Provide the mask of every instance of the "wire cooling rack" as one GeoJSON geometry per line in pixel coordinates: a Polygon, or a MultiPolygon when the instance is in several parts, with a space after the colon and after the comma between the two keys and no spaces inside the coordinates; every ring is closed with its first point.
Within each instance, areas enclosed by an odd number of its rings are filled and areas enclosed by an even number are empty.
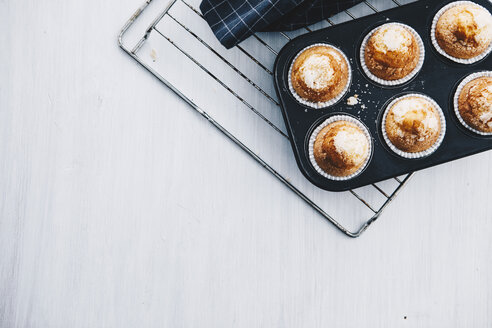
{"type": "Polygon", "coordinates": [[[296,166],[273,85],[272,71],[275,58],[281,48],[295,36],[399,5],[396,0],[369,0],[315,25],[292,32],[268,33],[257,33],[233,49],[226,50],[218,43],[198,10],[200,0],[153,0],[147,0],[132,16],[123,27],[118,38],[119,46],[129,55],[178,95],[209,122],[317,212],[349,237],[358,237],[377,219],[410,178],[410,174],[342,193],[333,193],[322,190],[309,183],[301,174],[296,166]]]}

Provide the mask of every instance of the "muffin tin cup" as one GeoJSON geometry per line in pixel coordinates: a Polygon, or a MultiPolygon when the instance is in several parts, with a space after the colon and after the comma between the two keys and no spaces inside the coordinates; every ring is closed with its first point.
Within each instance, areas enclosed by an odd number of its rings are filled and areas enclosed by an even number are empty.
{"type": "MultiPolygon", "coordinates": [[[[492,71],[492,54],[471,66],[456,64],[434,51],[430,36],[431,24],[436,12],[455,0],[427,0],[419,1],[302,35],[289,41],[278,54],[273,71],[274,84],[294,157],[299,170],[309,182],[322,189],[330,191],[345,191],[381,181],[445,163],[492,149],[492,137],[473,133],[466,128],[459,122],[453,106],[453,98],[460,82],[473,72],[492,71]],[[364,38],[373,29],[384,24],[395,22],[405,24],[414,29],[421,37],[425,48],[425,63],[417,74],[403,85],[387,86],[371,81],[360,65],[360,47],[364,38]],[[349,90],[337,103],[325,108],[312,110],[294,97],[295,93],[289,90],[289,80],[292,61],[300,52],[314,45],[323,45],[327,43],[343,52],[352,64],[351,77],[349,90]],[[366,126],[371,136],[371,156],[364,168],[356,176],[342,177],[334,177],[319,169],[313,158],[312,148],[314,139],[309,140],[320,131],[322,122],[337,115],[348,116],[366,126]],[[381,124],[387,106],[394,98],[413,95],[430,98],[439,113],[441,124],[441,133],[432,147],[424,152],[416,153],[400,152],[389,146],[384,138],[381,124]],[[353,104],[350,100],[350,96],[357,96],[359,104],[353,104]]],[[[492,12],[492,3],[488,0],[473,0],[478,4],[492,12]]]]}
{"type": "Polygon", "coordinates": [[[422,67],[425,59],[425,48],[422,39],[418,33],[414,29],[407,25],[400,23],[394,22],[386,23],[379,26],[370,31],[364,38],[361,45],[359,54],[361,66],[363,71],[368,78],[373,81],[379,84],[386,86],[395,86],[403,84],[409,81],[418,74],[422,67]],[[385,80],[374,75],[369,69],[366,64],[365,59],[365,50],[368,42],[371,36],[378,30],[384,26],[388,26],[389,25],[394,25],[399,26],[404,28],[412,34],[417,42],[419,49],[419,60],[415,68],[406,76],[400,79],[396,80],[385,80]]]}
{"type": "Polygon", "coordinates": [[[430,34],[431,41],[434,47],[438,53],[448,59],[460,64],[472,64],[481,60],[487,56],[492,50],[492,42],[486,50],[481,54],[471,58],[465,59],[454,57],[446,53],[439,45],[435,36],[436,28],[439,18],[449,9],[455,7],[459,5],[467,4],[477,6],[487,11],[490,11],[482,6],[474,2],[470,1],[456,1],[451,3],[450,3],[440,9],[436,14],[433,19],[431,27],[430,34]]]}
{"type": "Polygon", "coordinates": [[[421,94],[415,93],[411,93],[400,97],[398,97],[393,100],[387,105],[382,117],[381,124],[381,129],[384,140],[389,148],[396,154],[404,158],[411,159],[417,159],[425,157],[430,155],[436,151],[439,147],[444,139],[446,131],[446,120],[443,112],[440,106],[431,98],[427,96],[421,94]],[[386,125],[386,118],[391,108],[395,104],[399,101],[409,97],[416,97],[424,99],[430,102],[434,107],[438,111],[440,120],[440,134],[438,138],[434,144],[430,148],[423,151],[414,153],[402,151],[394,145],[392,143],[387,135],[385,127],[386,125]]]}
{"type": "Polygon", "coordinates": [[[352,79],[352,71],[350,63],[346,55],[338,48],[330,44],[326,43],[317,43],[309,46],[301,50],[297,54],[292,60],[289,70],[288,75],[288,83],[289,89],[291,93],[298,102],[314,109],[318,109],[328,107],[338,102],[347,92],[349,90],[352,79]],[[336,50],[341,54],[347,65],[348,71],[348,75],[347,82],[345,87],[338,95],[331,99],[325,102],[316,102],[318,103],[308,101],[298,95],[296,91],[294,90],[291,79],[292,68],[297,58],[305,51],[316,46],[322,46],[329,47],[336,50]]]}
{"type": "Polygon", "coordinates": [[[460,123],[467,129],[478,135],[485,136],[492,136],[492,132],[484,132],[477,130],[466,123],[462,117],[459,108],[459,97],[461,92],[467,83],[468,83],[475,79],[483,77],[492,77],[492,71],[482,71],[480,72],[472,73],[463,79],[458,86],[455,92],[453,99],[454,111],[457,118],[460,123]]]}
{"type": "Polygon", "coordinates": [[[342,181],[349,180],[357,176],[362,173],[367,166],[370,161],[372,157],[373,147],[372,138],[368,129],[364,124],[357,119],[347,115],[335,115],[328,118],[315,128],[310,137],[308,146],[309,150],[309,158],[312,165],[319,174],[328,179],[336,181],[342,181]],[[365,135],[368,140],[369,147],[368,151],[368,155],[364,163],[357,171],[350,175],[346,176],[334,176],[329,174],[319,167],[314,156],[314,144],[317,137],[320,131],[325,127],[332,123],[341,121],[344,121],[352,123],[356,125],[363,131],[365,135]]]}

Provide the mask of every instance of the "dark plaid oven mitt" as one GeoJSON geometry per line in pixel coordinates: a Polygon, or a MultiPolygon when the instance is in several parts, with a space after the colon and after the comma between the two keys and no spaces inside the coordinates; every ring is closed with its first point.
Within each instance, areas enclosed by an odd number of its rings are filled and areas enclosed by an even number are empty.
{"type": "Polygon", "coordinates": [[[200,10],[217,38],[226,48],[230,48],[236,45],[256,32],[263,31],[279,31],[292,30],[312,24],[327,18],[362,1],[363,0],[203,0],[200,6],[200,10]]]}

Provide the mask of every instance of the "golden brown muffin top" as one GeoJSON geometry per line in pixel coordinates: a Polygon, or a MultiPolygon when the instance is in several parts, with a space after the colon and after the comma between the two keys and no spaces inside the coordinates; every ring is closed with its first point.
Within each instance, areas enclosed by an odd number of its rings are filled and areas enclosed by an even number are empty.
{"type": "Polygon", "coordinates": [[[314,156],[317,163],[324,171],[331,175],[338,176],[347,176],[353,174],[364,165],[369,155],[369,151],[370,147],[368,138],[362,129],[354,123],[346,121],[337,121],[327,125],[318,134],[314,143],[314,156]]]}
{"type": "Polygon", "coordinates": [[[380,78],[387,80],[395,80],[403,78],[414,70],[418,63],[419,59],[420,51],[418,43],[413,33],[403,26],[393,23],[389,23],[378,28],[370,37],[365,48],[364,55],[364,59],[367,67],[371,73],[380,78]]]}
{"type": "Polygon", "coordinates": [[[292,66],[291,79],[292,86],[297,94],[302,98],[308,101],[316,103],[329,101],[334,98],[345,89],[345,87],[348,82],[348,66],[346,61],[340,51],[332,47],[319,45],[311,47],[305,50],[297,57],[292,66]]]}
{"type": "Polygon", "coordinates": [[[385,131],[389,139],[394,146],[403,151],[413,153],[423,151],[430,148],[437,140],[439,136],[441,127],[439,113],[432,103],[423,98],[415,96],[410,96],[397,101],[389,110],[386,117],[385,131]]]}
{"type": "Polygon", "coordinates": [[[462,4],[450,8],[444,12],[438,20],[435,33],[436,39],[440,47],[449,55],[457,58],[466,59],[475,57],[487,50],[492,40],[492,16],[488,10],[477,5],[471,4],[462,4]]]}
{"type": "Polygon", "coordinates": [[[458,103],[459,104],[458,108],[461,116],[469,126],[481,132],[492,133],[492,77],[480,77],[469,82],[465,85],[460,93],[458,103]]]}

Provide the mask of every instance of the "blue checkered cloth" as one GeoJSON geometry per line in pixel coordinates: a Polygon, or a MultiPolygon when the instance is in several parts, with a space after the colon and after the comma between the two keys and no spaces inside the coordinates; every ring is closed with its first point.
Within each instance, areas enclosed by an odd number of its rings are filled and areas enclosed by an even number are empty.
{"type": "Polygon", "coordinates": [[[254,33],[260,31],[273,31],[292,30],[312,24],[327,18],[362,1],[363,0],[203,0],[200,6],[200,10],[217,38],[226,48],[230,48],[236,45],[254,33]]]}

